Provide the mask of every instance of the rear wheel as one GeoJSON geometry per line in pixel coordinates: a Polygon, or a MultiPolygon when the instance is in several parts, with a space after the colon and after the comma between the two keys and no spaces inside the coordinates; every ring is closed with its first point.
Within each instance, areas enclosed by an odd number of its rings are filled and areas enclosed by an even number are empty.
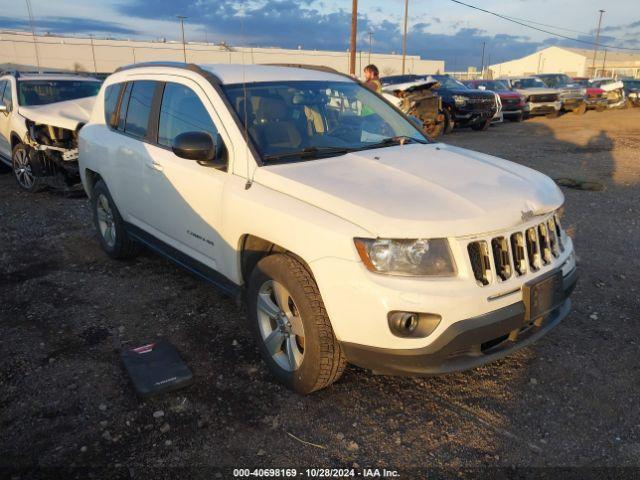
{"type": "Polygon", "coordinates": [[[448,134],[452,132],[455,126],[455,121],[454,123],[453,117],[450,111],[446,109],[443,111],[444,119],[444,134],[448,134]]]}
{"type": "Polygon", "coordinates": [[[41,178],[37,177],[34,172],[30,157],[30,147],[20,143],[13,148],[12,155],[12,165],[14,176],[19,186],[24,190],[33,193],[40,191],[44,188],[41,178]]]}
{"type": "Polygon", "coordinates": [[[274,254],[260,260],[251,275],[248,292],[248,316],[262,356],[271,371],[279,381],[298,393],[305,394],[324,388],[340,378],[346,365],[346,360],[334,334],[316,283],[308,271],[298,260],[287,254],[274,254]]]}
{"type": "Polygon", "coordinates": [[[91,201],[94,219],[100,242],[103,249],[110,257],[117,259],[124,259],[134,257],[139,251],[140,247],[135,241],[130,238],[126,231],[123,220],[118,211],[106,186],[101,179],[94,186],[91,201]]]}
{"type": "Polygon", "coordinates": [[[508,119],[513,122],[522,122],[524,119],[524,114],[521,112],[520,111],[517,115],[508,117],[510,118],[508,119]]]}

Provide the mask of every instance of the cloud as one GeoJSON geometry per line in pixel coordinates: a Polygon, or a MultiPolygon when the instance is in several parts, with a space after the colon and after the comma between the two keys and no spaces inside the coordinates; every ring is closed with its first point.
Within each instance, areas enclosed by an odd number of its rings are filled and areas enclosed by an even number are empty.
{"type": "MultiPolygon", "coordinates": [[[[116,23],[84,18],[73,18],[48,16],[50,17],[38,18],[37,27],[38,32],[46,31],[52,33],[60,34],[72,32],[75,33],[103,33],[125,35],[136,35],[136,31],[122,26],[116,23]]],[[[21,30],[31,30],[29,22],[25,20],[0,16],[0,26],[3,28],[21,30]]]]}

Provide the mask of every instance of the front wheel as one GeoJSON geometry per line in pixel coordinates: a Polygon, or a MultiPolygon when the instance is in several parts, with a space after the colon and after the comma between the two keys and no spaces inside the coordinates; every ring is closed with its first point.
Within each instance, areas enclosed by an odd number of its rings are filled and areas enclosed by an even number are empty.
{"type": "Polygon", "coordinates": [[[582,103],[579,107],[573,110],[573,113],[577,115],[583,115],[585,114],[587,110],[587,106],[586,103],[582,103]]]}
{"type": "Polygon", "coordinates": [[[452,113],[448,110],[445,109],[443,112],[444,118],[444,134],[448,134],[452,132],[455,126],[455,124],[452,113]]]}
{"type": "Polygon", "coordinates": [[[491,118],[485,120],[478,123],[474,123],[471,127],[474,131],[484,131],[488,129],[491,123],[491,118]]]}
{"type": "Polygon", "coordinates": [[[40,191],[44,188],[41,178],[37,177],[33,168],[30,157],[30,150],[28,146],[23,144],[18,144],[13,148],[12,155],[12,167],[15,178],[20,188],[28,192],[33,193],[40,191]]]}
{"type": "Polygon", "coordinates": [[[122,217],[117,209],[109,192],[104,182],[100,180],[94,185],[91,201],[95,225],[99,236],[100,243],[104,251],[111,257],[117,259],[124,259],[134,257],[139,251],[139,245],[133,240],[129,236],[126,231],[122,217]]]}
{"type": "Polygon", "coordinates": [[[560,111],[558,110],[553,110],[553,111],[546,114],[546,118],[553,119],[558,118],[560,115],[560,111]]]}
{"type": "Polygon", "coordinates": [[[271,371],[280,382],[300,394],[308,394],[331,384],[340,378],[346,366],[346,360],[334,334],[317,285],[307,269],[295,258],[287,254],[274,254],[261,259],[251,275],[248,292],[248,317],[262,356],[271,371]]]}

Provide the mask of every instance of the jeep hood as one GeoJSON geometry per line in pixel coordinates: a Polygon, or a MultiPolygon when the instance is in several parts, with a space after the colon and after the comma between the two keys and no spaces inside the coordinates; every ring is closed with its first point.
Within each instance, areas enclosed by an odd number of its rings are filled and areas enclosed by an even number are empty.
{"type": "Polygon", "coordinates": [[[539,172],[511,162],[487,155],[443,144],[410,144],[351,153],[336,157],[258,168],[254,177],[255,182],[313,205],[347,220],[370,232],[372,236],[398,238],[447,237],[472,235],[514,227],[522,223],[524,215],[540,215],[553,211],[564,202],[563,194],[551,179],[539,172]]]}
{"type": "Polygon", "coordinates": [[[72,130],[76,130],[79,124],[88,122],[96,97],[89,97],[37,106],[19,107],[19,113],[24,117],[38,124],[42,124],[72,130]]]}

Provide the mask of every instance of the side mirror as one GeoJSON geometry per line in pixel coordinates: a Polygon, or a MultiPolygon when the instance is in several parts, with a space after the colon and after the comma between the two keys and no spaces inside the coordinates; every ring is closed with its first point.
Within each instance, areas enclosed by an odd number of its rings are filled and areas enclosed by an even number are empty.
{"type": "Polygon", "coordinates": [[[0,113],[5,113],[9,111],[7,105],[3,104],[0,104],[0,113]]]}
{"type": "Polygon", "coordinates": [[[486,89],[487,88],[483,85],[481,85],[477,87],[478,90],[482,90],[485,91],[486,89]]]}
{"type": "Polygon", "coordinates": [[[194,160],[205,165],[220,169],[226,168],[227,162],[222,157],[219,145],[220,141],[216,142],[209,133],[198,131],[180,133],[174,140],[172,146],[172,150],[176,156],[190,160],[194,160]]]}

